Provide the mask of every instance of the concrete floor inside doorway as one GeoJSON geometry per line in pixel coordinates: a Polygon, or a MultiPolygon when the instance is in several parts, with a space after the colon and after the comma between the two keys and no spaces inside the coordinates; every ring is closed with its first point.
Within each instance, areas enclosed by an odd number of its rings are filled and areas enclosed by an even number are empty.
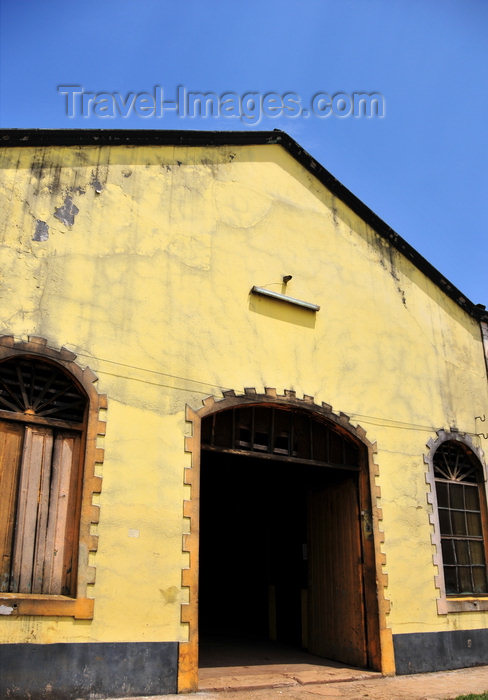
{"type": "Polygon", "coordinates": [[[199,690],[210,692],[236,690],[251,690],[279,688],[370,679],[380,677],[380,673],[349,666],[315,656],[289,645],[259,640],[216,639],[205,640],[200,646],[199,690]]]}

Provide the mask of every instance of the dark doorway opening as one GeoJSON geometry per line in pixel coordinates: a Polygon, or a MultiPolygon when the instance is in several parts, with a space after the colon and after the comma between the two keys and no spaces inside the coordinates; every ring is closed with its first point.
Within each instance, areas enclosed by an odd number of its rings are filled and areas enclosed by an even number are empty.
{"type": "Polygon", "coordinates": [[[288,407],[247,404],[203,418],[200,481],[200,557],[199,612],[200,655],[203,665],[207,648],[240,648],[242,643],[283,645],[353,666],[378,668],[374,554],[366,457],[361,444],[342,428],[314,414],[288,407]]]}
{"type": "Polygon", "coordinates": [[[267,640],[304,649],[309,649],[310,616],[316,614],[310,609],[309,590],[311,572],[309,559],[310,539],[310,502],[325,490],[338,487],[347,480],[357,481],[357,474],[323,467],[256,458],[252,456],[203,451],[201,470],[199,624],[202,659],[206,649],[226,641],[230,646],[246,641],[253,643],[267,640]]]}

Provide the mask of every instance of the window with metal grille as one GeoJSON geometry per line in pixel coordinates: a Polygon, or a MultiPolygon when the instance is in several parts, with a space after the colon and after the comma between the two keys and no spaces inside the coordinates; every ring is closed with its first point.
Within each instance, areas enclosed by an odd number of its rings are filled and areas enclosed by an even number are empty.
{"type": "Polygon", "coordinates": [[[349,437],[315,417],[296,410],[265,406],[254,405],[235,408],[216,413],[203,419],[202,424],[202,449],[235,453],[250,453],[256,457],[299,462],[306,462],[324,466],[355,470],[359,470],[359,448],[349,437]]]}
{"type": "Polygon", "coordinates": [[[83,391],[70,376],[57,364],[31,357],[21,356],[0,363],[0,592],[75,595],[75,590],[81,493],[81,476],[83,445],[88,401],[83,391]]]}
{"type": "Polygon", "coordinates": [[[474,454],[464,444],[446,440],[436,451],[433,459],[439,520],[446,595],[478,595],[488,593],[488,587],[486,561],[486,544],[484,536],[486,513],[486,502],[483,488],[482,469],[474,454]]]}

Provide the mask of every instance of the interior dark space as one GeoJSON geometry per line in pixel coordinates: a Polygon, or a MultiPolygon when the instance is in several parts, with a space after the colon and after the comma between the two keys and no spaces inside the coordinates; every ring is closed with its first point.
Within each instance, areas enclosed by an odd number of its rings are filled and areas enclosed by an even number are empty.
{"type": "Polygon", "coordinates": [[[307,607],[309,527],[308,504],[312,495],[357,476],[354,472],[301,463],[288,463],[284,461],[202,450],[201,477],[199,627],[201,644],[219,639],[270,640],[306,648],[308,617],[307,607]]]}

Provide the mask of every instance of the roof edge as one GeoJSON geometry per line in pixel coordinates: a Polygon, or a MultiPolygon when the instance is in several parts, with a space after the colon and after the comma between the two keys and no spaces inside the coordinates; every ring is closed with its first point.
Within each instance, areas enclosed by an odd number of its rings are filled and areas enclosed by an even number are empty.
{"type": "Polygon", "coordinates": [[[277,129],[270,131],[142,130],[129,129],[0,129],[0,147],[78,146],[163,145],[188,146],[215,146],[260,145],[278,144],[285,148],[295,160],[313,175],[335,196],[343,202],[372,228],[410,261],[460,307],[477,321],[488,321],[488,312],[482,304],[475,304],[386,223],[339,181],[291,137],[285,132],[277,129]]]}

